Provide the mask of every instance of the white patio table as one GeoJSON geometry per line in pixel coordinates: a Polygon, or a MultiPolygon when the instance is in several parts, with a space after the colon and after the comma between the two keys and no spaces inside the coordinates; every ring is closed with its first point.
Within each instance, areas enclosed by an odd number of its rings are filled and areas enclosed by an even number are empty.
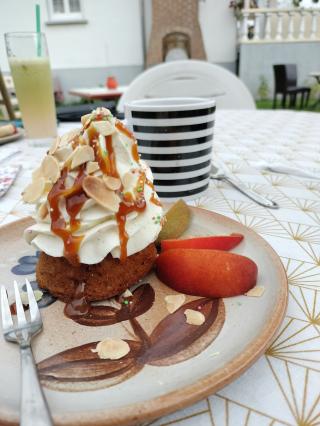
{"type": "MultiPolygon", "coordinates": [[[[287,314],[277,337],[269,349],[250,369],[234,382],[218,392],[192,406],[155,421],[153,425],[238,426],[290,425],[309,426],[320,424],[320,181],[259,171],[252,167],[252,162],[259,160],[275,161],[320,173],[320,115],[315,113],[287,111],[228,111],[217,111],[214,147],[214,155],[224,162],[235,177],[253,189],[277,201],[282,208],[278,210],[269,210],[259,206],[223,182],[212,181],[207,195],[198,200],[194,204],[226,215],[252,228],[270,243],[281,258],[289,277],[290,297],[287,314]]],[[[30,177],[32,170],[44,153],[45,149],[28,147],[25,140],[0,147],[0,159],[15,146],[24,151],[10,162],[23,162],[23,170],[10,190],[0,201],[0,224],[4,225],[28,214],[33,209],[20,202],[20,194],[30,177]]],[[[65,126],[60,128],[60,132],[67,130],[65,126]]]]}

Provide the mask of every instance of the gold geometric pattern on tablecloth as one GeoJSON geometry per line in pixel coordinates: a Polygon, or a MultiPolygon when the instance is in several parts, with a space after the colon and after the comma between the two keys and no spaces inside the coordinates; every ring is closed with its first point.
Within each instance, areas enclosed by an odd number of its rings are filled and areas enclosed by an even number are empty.
{"type": "Polygon", "coordinates": [[[313,289],[314,288],[320,290],[320,267],[311,263],[306,262],[287,258],[281,257],[282,262],[286,270],[288,282],[291,286],[302,286],[313,289]]]}
{"type": "Polygon", "coordinates": [[[314,426],[319,425],[320,421],[320,374],[319,372],[304,368],[290,362],[267,356],[266,358],[273,376],[285,400],[297,426],[314,426]]]}
{"type": "Polygon", "coordinates": [[[297,207],[298,207],[303,211],[309,213],[319,213],[320,215],[320,201],[304,199],[293,199],[293,200],[297,207]]]}
{"type": "MultiPolygon", "coordinates": [[[[290,303],[295,305],[293,310],[297,318],[303,321],[306,321],[315,326],[320,334],[320,298],[319,294],[317,290],[303,287],[297,287],[291,286],[289,291],[291,296],[290,303]]],[[[288,313],[290,316],[290,308],[288,313]]]]}
{"type": "Polygon", "coordinates": [[[263,234],[277,237],[288,238],[288,234],[278,222],[271,218],[270,219],[257,217],[252,217],[248,216],[238,215],[239,222],[248,227],[252,229],[256,232],[263,235],[263,234]]]}
{"type": "Polygon", "coordinates": [[[313,370],[320,371],[320,335],[319,330],[310,323],[292,318],[287,317],[283,323],[283,327],[275,340],[266,352],[267,356],[291,362],[313,370]]]}
{"type": "Polygon", "coordinates": [[[306,261],[312,262],[317,265],[320,266],[320,246],[316,245],[313,245],[309,243],[304,244],[300,243],[300,247],[304,250],[305,253],[307,258],[306,261]]]}
{"type": "Polygon", "coordinates": [[[272,174],[268,174],[264,173],[265,178],[268,180],[273,187],[279,187],[283,188],[288,187],[295,187],[299,186],[295,180],[294,180],[290,177],[284,175],[272,174]]]}
{"type": "Polygon", "coordinates": [[[231,399],[223,397],[218,393],[208,399],[211,406],[213,425],[220,426],[231,426],[235,425],[240,426],[270,426],[287,425],[292,426],[288,423],[271,417],[266,414],[254,409],[251,409],[244,405],[231,400],[231,399]]]}
{"type": "Polygon", "coordinates": [[[251,201],[234,201],[230,200],[228,203],[233,212],[237,215],[241,214],[242,215],[256,217],[265,217],[270,218],[270,215],[266,209],[251,201]]]}
{"type": "Polygon", "coordinates": [[[316,226],[311,226],[302,224],[286,222],[282,222],[283,229],[286,229],[291,238],[296,241],[301,242],[305,242],[313,244],[320,244],[320,228],[316,226]]]}
{"type": "Polygon", "coordinates": [[[303,180],[305,181],[301,181],[301,184],[307,189],[311,191],[318,192],[320,192],[320,184],[316,181],[311,181],[303,180]]]}

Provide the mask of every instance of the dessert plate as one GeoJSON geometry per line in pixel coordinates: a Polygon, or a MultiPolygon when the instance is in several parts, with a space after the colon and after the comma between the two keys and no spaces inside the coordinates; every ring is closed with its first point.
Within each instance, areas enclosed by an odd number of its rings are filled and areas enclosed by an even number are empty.
{"type": "MultiPolygon", "coordinates": [[[[225,386],[247,369],[268,347],[283,319],[287,303],[287,279],[279,257],[267,243],[253,231],[226,217],[203,209],[192,208],[192,221],[186,235],[204,235],[238,233],[243,233],[246,239],[233,251],[251,257],[259,267],[258,285],[266,287],[262,297],[241,296],[222,300],[213,300],[187,296],[182,307],[172,314],[167,311],[164,296],[176,293],[158,280],[153,272],[132,290],[133,298],[129,310],[127,300],[108,302],[104,325],[87,326],[78,324],[63,315],[64,304],[46,293],[39,302],[45,329],[34,341],[33,349],[48,401],[57,425],[125,425],[150,420],[181,408],[197,401],[225,386]],[[93,351],[98,341],[108,337],[126,339],[131,349],[126,357],[112,361],[99,359],[93,351]],[[186,325],[184,313],[186,308],[196,309],[200,305],[206,321],[200,326],[186,325]]],[[[5,284],[10,297],[14,278],[21,283],[28,276],[36,289],[35,274],[37,255],[34,249],[26,244],[21,236],[24,229],[31,223],[31,219],[23,219],[0,229],[0,239],[5,250],[0,252],[0,270],[1,284],[5,284]]],[[[19,352],[17,347],[6,342],[0,335],[0,366],[1,388],[7,390],[0,393],[0,422],[17,423],[19,410],[19,352]]]]}

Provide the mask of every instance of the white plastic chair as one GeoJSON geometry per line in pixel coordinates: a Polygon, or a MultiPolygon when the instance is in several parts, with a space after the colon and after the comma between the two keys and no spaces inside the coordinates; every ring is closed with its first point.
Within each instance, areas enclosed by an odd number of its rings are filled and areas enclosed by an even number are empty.
{"type": "Polygon", "coordinates": [[[181,60],[161,64],[153,67],[147,70],[134,79],[119,101],[117,108],[119,112],[124,112],[124,105],[129,101],[147,98],[178,97],[212,97],[216,99],[218,109],[255,109],[255,102],[250,92],[241,80],[231,72],[220,66],[212,64],[208,62],[195,60],[181,60]]]}

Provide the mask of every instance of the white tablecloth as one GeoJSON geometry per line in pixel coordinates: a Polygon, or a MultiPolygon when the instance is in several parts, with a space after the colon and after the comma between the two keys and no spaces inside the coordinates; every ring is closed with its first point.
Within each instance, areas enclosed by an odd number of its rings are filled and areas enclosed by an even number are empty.
{"type": "MultiPolygon", "coordinates": [[[[223,182],[212,182],[208,194],[195,202],[199,206],[224,214],[252,228],[270,243],[280,256],[288,274],[290,290],[290,299],[287,314],[277,338],[265,354],[240,378],[214,395],[190,407],[155,421],[153,425],[179,424],[184,426],[191,425],[240,426],[288,425],[311,426],[320,424],[320,181],[299,178],[270,173],[260,173],[251,164],[258,160],[279,161],[315,172],[320,172],[320,115],[315,113],[284,111],[219,111],[216,117],[214,155],[224,162],[235,177],[253,189],[277,201],[282,208],[278,210],[268,210],[259,206],[223,182]]],[[[23,153],[11,162],[23,161],[24,168],[15,183],[4,198],[0,199],[0,225],[8,223],[29,214],[32,209],[19,201],[20,194],[30,177],[31,171],[44,153],[44,149],[27,147],[26,140],[0,147],[0,157],[15,146],[23,149],[23,153]]]]}

